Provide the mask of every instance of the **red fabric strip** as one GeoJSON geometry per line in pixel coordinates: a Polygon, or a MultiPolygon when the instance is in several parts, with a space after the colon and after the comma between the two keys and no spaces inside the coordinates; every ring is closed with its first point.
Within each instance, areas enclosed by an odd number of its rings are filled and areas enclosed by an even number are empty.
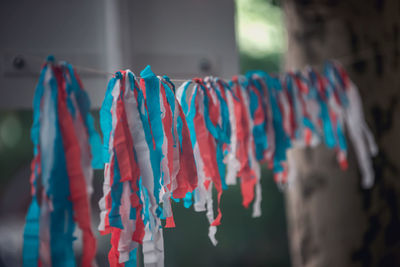
{"type": "Polygon", "coordinates": [[[126,73],[121,71],[123,78],[121,81],[121,89],[120,96],[117,101],[117,106],[116,110],[117,120],[114,136],[114,146],[116,154],[118,160],[118,164],[121,174],[121,182],[128,181],[132,180],[136,186],[132,189],[134,189],[136,193],[139,189],[136,184],[140,176],[140,170],[135,159],[133,143],[132,137],[129,129],[124,103],[122,98],[124,94],[125,88],[125,83],[126,73]]]}
{"type": "Polygon", "coordinates": [[[198,184],[198,180],[197,171],[194,158],[194,153],[192,147],[188,125],[182,109],[179,103],[175,103],[178,105],[179,113],[182,123],[182,137],[181,154],[179,158],[180,162],[180,168],[176,178],[178,186],[173,193],[173,198],[184,198],[187,192],[192,192],[196,188],[198,184]]]}
{"type": "Polygon", "coordinates": [[[121,229],[115,228],[112,229],[111,238],[111,248],[109,252],[108,257],[110,267],[124,267],[125,264],[124,263],[120,264],[119,261],[119,254],[118,247],[121,231],[121,229]]]}
{"type": "MultiPolygon", "coordinates": [[[[167,154],[169,174],[171,176],[173,172],[173,160],[174,146],[174,142],[172,133],[173,129],[172,120],[172,112],[169,104],[167,100],[164,86],[161,83],[161,87],[160,90],[163,104],[165,112],[165,115],[162,119],[163,126],[165,134],[167,141],[167,154]]],[[[170,188],[170,183],[168,186],[169,190],[170,188]]]]}

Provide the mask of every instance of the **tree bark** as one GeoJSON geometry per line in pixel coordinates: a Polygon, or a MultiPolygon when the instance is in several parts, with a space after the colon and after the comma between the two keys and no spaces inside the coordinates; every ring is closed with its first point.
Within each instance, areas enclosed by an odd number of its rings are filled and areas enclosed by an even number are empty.
{"type": "Polygon", "coordinates": [[[290,160],[295,161],[298,171],[297,182],[286,191],[287,214],[293,266],[400,266],[400,110],[399,98],[400,92],[400,0],[285,0],[283,3],[288,34],[288,51],[285,61],[286,69],[302,69],[308,64],[319,66],[327,59],[337,59],[343,63],[353,81],[358,85],[363,102],[366,118],[373,131],[380,150],[374,161],[376,179],[374,187],[369,190],[361,189],[361,179],[355,158],[350,148],[349,169],[343,172],[339,169],[334,152],[322,146],[314,150],[307,149],[290,151],[290,160]]]}

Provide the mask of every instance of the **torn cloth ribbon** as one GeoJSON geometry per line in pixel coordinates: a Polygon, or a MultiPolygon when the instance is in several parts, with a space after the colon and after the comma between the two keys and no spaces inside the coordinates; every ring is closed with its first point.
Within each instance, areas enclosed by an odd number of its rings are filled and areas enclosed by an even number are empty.
{"type": "MultiPolygon", "coordinates": [[[[177,90],[177,96],[187,120],[199,181],[193,196],[195,211],[205,211],[210,224],[209,237],[213,244],[217,243],[215,236],[216,226],[220,224],[222,216],[220,205],[222,192],[230,185],[236,184],[236,178],[239,178],[243,201],[243,206],[247,208],[253,201],[253,217],[261,216],[261,191],[259,162],[267,162],[269,167],[273,170],[275,182],[283,188],[296,173],[295,166],[288,166],[286,151],[293,147],[315,146],[322,141],[329,147],[336,151],[339,164],[342,169],[347,169],[347,144],[344,132],[346,127],[355,146],[363,178],[364,187],[371,186],[373,179],[373,174],[370,156],[375,155],[377,149],[363,116],[359,97],[356,88],[339,64],[327,62],[323,75],[309,68],[304,74],[299,72],[276,76],[271,76],[264,72],[258,71],[249,72],[246,76],[236,76],[228,83],[215,77],[197,78],[183,83],[177,90]],[[218,194],[217,217],[214,217],[212,190],[214,186],[218,194]],[[357,136],[364,136],[360,140],[357,136]]],[[[189,207],[192,202],[192,194],[185,197],[185,206],[189,207]]]]}
{"type": "Polygon", "coordinates": [[[100,138],[94,128],[93,119],[89,112],[90,104],[87,96],[77,75],[71,65],[64,63],[60,65],[54,63],[54,59],[50,56],[42,69],[36,90],[33,105],[33,124],[31,132],[31,136],[34,146],[34,158],[31,165],[31,186],[32,202],[28,210],[24,232],[23,261],[23,266],[77,266],[72,244],[76,238],[74,234],[77,225],[82,232],[82,242],[83,246],[81,262],[81,266],[95,266],[96,241],[91,228],[90,197],[93,191],[92,186],[93,166],[102,168],[100,159],[92,156],[91,149],[96,153],[101,147],[100,138]]]}
{"type": "Polygon", "coordinates": [[[188,128],[180,106],[176,100],[172,85],[168,79],[155,76],[149,66],[140,73],[142,77],[139,81],[131,71],[118,71],[110,81],[100,113],[101,125],[104,141],[105,178],[103,189],[104,196],[100,201],[101,218],[99,229],[102,234],[111,233],[111,241],[112,247],[109,253],[109,260],[110,266],[136,266],[137,248],[140,243],[143,247],[143,258],[145,266],[164,266],[164,256],[162,226],[161,219],[166,219],[166,227],[175,227],[171,206],[171,198],[183,198],[197,187],[197,176],[188,128]]]}
{"type": "MultiPolygon", "coordinates": [[[[194,152],[194,156],[198,175],[198,186],[195,190],[194,195],[194,207],[197,212],[205,211],[210,224],[209,231],[209,237],[213,244],[218,244],[215,238],[216,228],[221,223],[222,213],[220,207],[221,198],[223,189],[227,188],[225,179],[226,175],[224,160],[224,155],[225,145],[230,143],[231,130],[227,100],[226,86],[220,80],[209,77],[204,80],[196,78],[191,81],[185,82],[177,91],[177,96],[187,120],[190,133],[191,144],[194,152]],[[218,213],[216,219],[214,216],[212,192],[213,185],[218,193],[218,213]]],[[[190,207],[192,196],[188,195],[185,200],[190,203],[184,206],[190,207]]]]}
{"type": "Polygon", "coordinates": [[[235,76],[228,82],[216,77],[196,78],[183,83],[177,90],[168,77],[158,77],[147,66],[137,78],[130,70],[120,70],[109,82],[100,112],[100,123],[103,134],[102,149],[89,112],[89,100],[73,68],[68,64],[57,65],[50,59],[43,67],[34,98],[34,121],[32,129],[35,156],[32,162],[31,191],[33,198],[27,214],[24,236],[23,266],[60,266],[76,266],[73,245],[75,225],[82,229],[83,241],[82,266],[94,265],[96,243],[90,227],[89,197],[92,192],[92,166],[101,168],[104,162],[103,196],[100,201],[100,223],[98,228],[101,234],[111,234],[111,248],[108,255],[110,266],[136,266],[138,247],[142,245],[144,266],[164,266],[163,228],[175,227],[171,200],[182,201],[185,207],[193,206],[196,212],[205,212],[210,225],[208,234],[212,244],[217,245],[216,231],[222,220],[222,192],[238,182],[241,189],[243,206],[247,208],[252,204],[254,218],[261,215],[261,184],[260,163],[266,162],[278,186],[283,187],[295,179],[296,165],[287,161],[287,151],[291,148],[313,147],[322,142],[336,152],[338,164],[344,170],[347,166],[347,131],[355,149],[362,176],[362,185],[366,188],[372,186],[374,179],[371,159],[377,152],[377,147],[363,115],[361,100],[357,89],[341,66],[335,62],[327,62],[322,74],[310,68],[303,72],[289,72],[283,75],[272,75],[259,71],[252,71],[243,76],[235,76]],[[217,200],[213,199],[213,190],[217,191],[217,200]]]}

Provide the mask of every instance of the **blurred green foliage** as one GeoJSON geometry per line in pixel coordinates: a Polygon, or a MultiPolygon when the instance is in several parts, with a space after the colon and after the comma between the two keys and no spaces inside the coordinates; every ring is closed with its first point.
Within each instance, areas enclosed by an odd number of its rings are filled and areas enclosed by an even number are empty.
{"type": "Polygon", "coordinates": [[[286,31],[283,22],[283,11],[278,5],[271,2],[271,0],[236,0],[236,33],[238,46],[240,55],[240,67],[242,73],[256,69],[263,70],[271,72],[275,72],[280,70],[283,55],[287,49],[286,40],[286,31]]]}

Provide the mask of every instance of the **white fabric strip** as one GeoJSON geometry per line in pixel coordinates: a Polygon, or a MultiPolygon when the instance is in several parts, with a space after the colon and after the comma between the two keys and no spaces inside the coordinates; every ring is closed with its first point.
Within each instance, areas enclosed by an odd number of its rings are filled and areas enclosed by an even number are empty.
{"type": "MultiPolygon", "coordinates": [[[[252,170],[253,170],[256,176],[257,182],[255,186],[255,197],[253,205],[252,217],[260,217],[261,215],[261,207],[262,193],[260,181],[261,176],[260,167],[258,162],[256,158],[254,146],[254,139],[252,134],[254,125],[254,123],[249,112],[246,112],[248,117],[249,125],[249,133],[250,131],[249,140],[249,149],[248,153],[252,170]]],[[[246,91],[242,90],[242,96],[244,103],[245,107],[249,107],[249,97],[246,91]]]]}
{"type": "Polygon", "coordinates": [[[349,134],[351,140],[355,151],[362,176],[362,186],[365,188],[371,188],[374,182],[374,173],[372,165],[371,156],[375,156],[378,152],[377,146],[372,136],[371,132],[365,122],[362,105],[361,99],[355,85],[351,84],[347,91],[347,95],[350,102],[346,110],[346,124],[349,134]]]}
{"type": "Polygon", "coordinates": [[[49,84],[52,77],[52,73],[51,66],[49,65],[45,74],[44,85],[44,89],[42,101],[42,109],[40,113],[40,123],[41,127],[40,132],[40,136],[42,179],[42,185],[43,185],[40,221],[39,240],[40,240],[39,251],[40,258],[43,267],[52,267],[50,245],[50,214],[52,210],[51,203],[51,196],[48,196],[50,184],[51,174],[54,164],[54,146],[56,135],[56,103],[52,98],[52,89],[49,84]]]}
{"type": "Polygon", "coordinates": [[[227,166],[226,183],[228,185],[235,185],[236,183],[237,174],[240,169],[240,162],[236,159],[237,147],[237,130],[235,113],[233,97],[231,92],[227,90],[226,94],[228,105],[230,125],[231,125],[231,131],[230,148],[229,152],[225,158],[224,157],[224,162],[227,166]]]}

